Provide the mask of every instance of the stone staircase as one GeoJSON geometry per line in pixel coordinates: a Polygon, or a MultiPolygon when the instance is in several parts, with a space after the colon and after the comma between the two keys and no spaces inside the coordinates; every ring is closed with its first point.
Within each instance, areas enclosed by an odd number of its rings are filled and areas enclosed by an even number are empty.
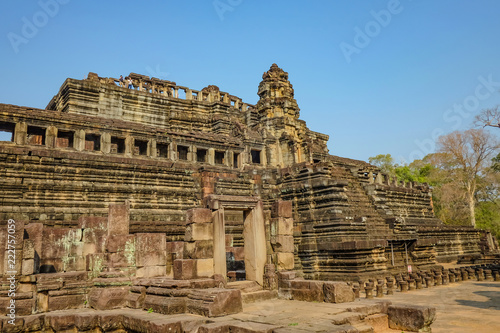
{"type": "Polygon", "coordinates": [[[274,290],[264,290],[259,284],[254,281],[244,280],[246,281],[241,281],[231,282],[227,283],[226,289],[237,289],[241,291],[242,300],[243,304],[247,304],[277,298],[279,294],[274,290]]]}

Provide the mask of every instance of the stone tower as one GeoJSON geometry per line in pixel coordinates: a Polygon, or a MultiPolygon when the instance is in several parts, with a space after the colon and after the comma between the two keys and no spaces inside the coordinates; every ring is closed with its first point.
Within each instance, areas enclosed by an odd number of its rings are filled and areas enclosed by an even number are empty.
{"type": "MultiPolygon", "coordinates": [[[[263,74],[261,82],[259,86],[258,94],[260,98],[256,106],[257,112],[260,120],[258,127],[264,138],[273,138],[273,142],[269,142],[269,161],[271,165],[282,167],[293,165],[294,163],[309,162],[313,162],[312,139],[304,121],[299,119],[299,108],[294,96],[293,86],[288,79],[288,73],[279,68],[277,64],[273,64],[268,71],[263,74]]],[[[322,149],[321,153],[327,152],[326,145],[321,145],[322,149]]]]}
{"type": "Polygon", "coordinates": [[[259,94],[260,99],[256,106],[261,117],[275,118],[284,117],[292,119],[299,119],[299,108],[294,96],[294,92],[292,84],[288,80],[288,73],[277,66],[277,64],[272,64],[269,70],[262,75],[263,79],[259,85],[258,96],[259,94]]]}

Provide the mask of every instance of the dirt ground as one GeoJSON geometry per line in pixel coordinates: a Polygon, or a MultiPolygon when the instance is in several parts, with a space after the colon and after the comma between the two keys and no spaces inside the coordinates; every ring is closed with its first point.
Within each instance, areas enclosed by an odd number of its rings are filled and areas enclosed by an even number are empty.
{"type": "MultiPolygon", "coordinates": [[[[488,282],[466,281],[443,286],[434,287],[427,289],[415,290],[405,293],[395,292],[395,294],[381,299],[367,300],[362,298],[356,303],[375,302],[382,300],[390,301],[394,304],[409,304],[431,306],[436,307],[437,318],[431,326],[433,333],[500,333],[500,282],[488,282]]],[[[319,332],[332,326],[329,317],[344,311],[346,307],[352,307],[353,303],[333,304],[304,302],[280,300],[270,300],[246,305],[243,312],[232,316],[234,319],[287,326],[296,330],[303,330],[309,332],[319,332]]]]}

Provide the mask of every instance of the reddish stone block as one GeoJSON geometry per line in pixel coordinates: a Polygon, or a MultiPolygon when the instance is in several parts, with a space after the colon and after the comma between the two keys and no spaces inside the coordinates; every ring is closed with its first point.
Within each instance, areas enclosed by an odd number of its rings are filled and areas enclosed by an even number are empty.
{"type": "Polygon", "coordinates": [[[130,293],[127,297],[127,306],[134,309],[142,309],[144,305],[145,295],[146,297],[145,291],[145,287],[143,293],[130,293]]]}
{"type": "Polygon", "coordinates": [[[208,317],[216,317],[238,313],[242,311],[242,302],[241,291],[237,289],[220,289],[202,289],[193,291],[188,297],[187,308],[189,313],[201,315],[208,317]]]}
{"type": "Polygon", "coordinates": [[[130,287],[126,286],[121,287],[94,288],[89,292],[88,297],[88,305],[97,310],[108,310],[112,309],[121,308],[125,306],[129,292],[130,287]]]}
{"type": "Polygon", "coordinates": [[[34,241],[27,239],[25,241],[24,239],[22,258],[25,259],[34,259],[35,255],[34,241]]]}
{"type": "Polygon", "coordinates": [[[138,268],[137,267],[136,273],[136,277],[139,278],[155,277],[162,276],[162,277],[166,276],[166,266],[146,266],[138,268]]]}
{"type": "Polygon", "coordinates": [[[118,268],[122,268],[131,266],[127,260],[127,258],[122,251],[119,253],[107,253],[105,254],[107,267],[118,268]]]}
{"type": "Polygon", "coordinates": [[[53,296],[49,296],[48,301],[48,311],[52,311],[72,309],[79,309],[84,307],[85,305],[86,298],[84,294],[79,294],[77,295],[73,295],[53,296]]]}
{"type": "Polygon", "coordinates": [[[291,292],[294,300],[323,302],[324,298],[323,287],[324,282],[320,281],[295,280],[294,280],[291,280],[290,283],[292,288],[291,292]]]}
{"type": "Polygon", "coordinates": [[[34,259],[24,259],[26,260],[22,260],[22,275],[31,275],[35,273],[35,263],[34,259]]]}
{"type": "Polygon", "coordinates": [[[423,306],[409,305],[390,305],[387,312],[389,321],[389,327],[392,329],[402,330],[416,332],[431,332],[430,326],[434,321],[436,317],[436,308],[423,306]]]}
{"type": "Polygon", "coordinates": [[[204,259],[213,258],[213,240],[202,240],[200,241],[188,242],[184,242],[184,248],[183,255],[184,253],[184,258],[189,259],[204,259]]]}
{"type": "Polygon", "coordinates": [[[276,217],[292,218],[292,202],[290,201],[283,201],[280,200],[273,202],[271,209],[271,217],[275,218],[276,217]]]}
{"type": "Polygon", "coordinates": [[[135,258],[137,267],[152,266],[165,266],[167,261],[166,254],[166,234],[145,234],[136,234],[136,243],[135,258]]]}
{"type": "Polygon", "coordinates": [[[104,217],[87,216],[83,216],[78,218],[78,227],[81,229],[91,229],[98,230],[107,231],[108,225],[108,218],[104,217]]]}
{"type": "Polygon", "coordinates": [[[125,204],[109,204],[108,227],[108,235],[129,235],[129,212],[130,206],[128,201],[126,201],[125,204]]]}
{"type": "Polygon", "coordinates": [[[43,236],[43,231],[44,227],[42,223],[30,223],[25,226],[25,230],[28,235],[28,239],[32,241],[34,247],[34,251],[40,256],[42,252],[43,236]]]}
{"type": "Polygon", "coordinates": [[[171,258],[172,261],[176,259],[183,259],[184,243],[185,242],[167,242],[166,244],[167,258],[171,258]]]}
{"type": "Polygon", "coordinates": [[[191,223],[186,226],[185,235],[184,241],[188,242],[192,241],[209,240],[213,240],[213,224],[209,223],[191,223]]]}
{"type": "Polygon", "coordinates": [[[191,259],[176,259],[178,260],[174,260],[174,279],[179,280],[185,280],[194,279],[196,276],[196,271],[195,260],[191,259]]]}
{"type": "Polygon", "coordinates": [[[135,240],[135,236],[133,235],[110,235],[107,237],[106,244],[106,251],[112,253],[122,252],[125,251],[127,244],[132,245],[133,247],[135,240]]]}
{"type": "Polygon", "coordinates": [[[352,287],[348,285],[344,282],[332,282],[328,281],[324,283],[323,287],[324,297],[324,301],[328,303],[337,303],[352,302],[355,300],[355,296],[352,287]]]}
{"type": "Polygon", "coordinates": [[[10,317],[0,318],[0,328],[2,329],[1,333],[12,333],[25,332],[24,329],[24,318],[20,317],[16,317],[16,320],[14,321],[14,325],[13,325],[8,322],[12,319],[8,318],[10,317]]]}
{"type": "Polygon", "coordinates": [[[77,313],[75,316],[75,326],[78,330],[80,332],[85,332],[94,330],[99,327],[99,318],[98,314],[94,313],[77,313]]]}
{"type": "Polygon", "coordinates": [[[289,236],[293,235],[293,218],[275,217],[277,218],[271,218],[270,221],[270,228],[271,236],[280,235],[289,235],[289,236]]]}
{"type": "Polygon", "coordinates": [[[105,332],[111,332],[121,330],[123,329],[123,322],[124,316],[118,313],[115,312],[111,313],[109,312],[99,313],[99,318],[100,328],[105,332]]]}
{"type": "Polygon", "coordinates": [[[277,235],[273,237],[271,237],[271,242],[274,252],[293,253],[294,251],[294,240],[293,236],[277,235]]]}
{"type": "Polygon", "coordinates": [[[101,253],[97,254],[90,254],[86,256],[86,271],[91,271],[97,273],[101,271],[105,264],[105,255],[104,253],[101,253]]]}
{"type": "Polygon", "coordinates": [[[233,252],[236,261],[237,260],[244,260],[245,258],[245,256],[244,247],[233,247],[231,252],[233,252]]]}
{"type": "Polygon", "coordinates": [[[210,209],[204,208],[192,208],[194,209],[189,209],[186,214],[186,224],[197,223],[210,223],[212,220],[212,212],[210,209]]]}
{"type": "Polygon", "coordinates": [[[152,295],[147,294],[145,298],[144,305],[144,309],[152,308],[154,312],[165,314],[180,314],[186,312],[186,297],[168,297],[152,295]]]}
{"type": "Polygon", "coordinates": [[[43,245],[42,252],[40,257],[46,259],[62,258],[66,256],[77,255],[83,255],[82,231],[81,229],[61,228],[43,228],[43,245]]]}
{"type": "Polygon", "coordinates": [[[45,326],[52,328],[55,332],[66,331],[71,329],[75,327],[75,314],[65,313],[51,313],[45,315],[45,326]]]}
{"type": "Polygon", "coordinates": [[[45,315],[32,315],[24,318],[24,331],[27,332],[38,332],[43,330],[45,319],[45,315]]]}
{"type": "Polygon", "coordinates": [[[136,252],[160,251],[166,251],[166,235],[163,233],[135,233],[136,241],[136,252]]]}
{"type": "Polygon", "coordinates": [[[214,288],[218,287],[217,285],[217,281],[213,279],[209,278],[211,279],[198,279],[190,281],[191,285],[190,284],[190,288],[197,289],[201,289],[214,288]]]}

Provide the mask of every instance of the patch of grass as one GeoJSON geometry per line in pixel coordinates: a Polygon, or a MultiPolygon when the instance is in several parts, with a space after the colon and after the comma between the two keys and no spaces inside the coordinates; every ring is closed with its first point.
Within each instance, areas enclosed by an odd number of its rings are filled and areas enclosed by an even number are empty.
{"type": "Polygon", "coordinates": [[[298,323],[289,323],[288,326],[298,326],[298,323]]]}
{"type": "Polygon", "coordinates": [[[147,313],[153,313],[154,312],[153,308],[149,308],[147,311],[147,313]]]}

